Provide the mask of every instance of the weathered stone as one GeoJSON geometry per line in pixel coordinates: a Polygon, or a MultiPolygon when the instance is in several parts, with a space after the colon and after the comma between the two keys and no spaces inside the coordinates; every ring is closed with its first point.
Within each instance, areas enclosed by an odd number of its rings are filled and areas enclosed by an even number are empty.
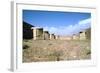
{"type": "Polygon", "coordinates": [[[49,40],[50,39],[50,35],[48,31],[43,31],[43,34],[44,40],[49,40]]]}
{"type": "Polygon", "coordinates": [[[32,28],[33,30],[33,39],[36,40],[42,40],[43,38],[43,28],[37,27],[32,28]]]}
{"type": "Polygon", "coordinates": [[[50,34],[50,40],[51,40],[55,39],[55,35],[54,34],[50,34]]]}

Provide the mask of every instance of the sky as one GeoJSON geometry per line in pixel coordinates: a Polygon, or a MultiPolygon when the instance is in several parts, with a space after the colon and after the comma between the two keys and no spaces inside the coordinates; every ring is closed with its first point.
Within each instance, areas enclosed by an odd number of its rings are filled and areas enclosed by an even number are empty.
{"type": "Polygon", "coordinates": [[[23,21],[27,22],[28,23],[37,27],[41,27],[45,30],[43,31],[50,31],[48,32],[52,34],[53,33],[57,35],[65,36],[69,36],[75,34],[76,34],[81,31],[82,31],[91,27],[91,13],[74,12],[70,12],[54,11],[47,11],[31,10],[23,10],[23,21]]]}

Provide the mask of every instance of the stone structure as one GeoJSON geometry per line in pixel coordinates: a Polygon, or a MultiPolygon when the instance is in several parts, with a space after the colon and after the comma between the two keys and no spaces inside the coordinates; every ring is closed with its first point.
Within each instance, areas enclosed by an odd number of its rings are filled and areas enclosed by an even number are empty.
{"type": "Polygon", "coordinates": [[[55,35],[55,39],[57,40],[61,37],[59,35],[55,35]]]}
{"type": "Polygon", "coordinates": [[[73,40],[79,40],[80,37],[79,34],[74,34],[73,36],[73,40]]]}
{"type": "Polygon", "coordinates": [[[50,34],[50,40],[51,40],[55,39],[55,35],[54,34],[50,34]]]}
{"type": "Polygon", "coordinates": [[[85,32],[80,32],[80,40],[86,40],[86,32],[84,31],[85,32]]]}
{"type": "Polygon", "coordinates": [[[43,36],[43,28],[37,27],[33,27],[31,28],[33,31],[33,39],[36,40],[43,40],[44,39],[43,36]]]}
{"type": "Polygon", "coordinates": [[[91,29],[87,29],[86,32],[86,39],[90,40],[91,38],[91,29]]]}
{"type": "Polygon", "coordinates": [[[88,29],[82,32],[80,32],[80,40],[87,40],[85,39],[90,40],[91,38],[91,29],[88,29]]]}
{"type": "Polygon", "coordinates": [[[50,39],[50,35],[48,31],[43,31],[43,34],[44,40],[49,40],[50,39]]]}

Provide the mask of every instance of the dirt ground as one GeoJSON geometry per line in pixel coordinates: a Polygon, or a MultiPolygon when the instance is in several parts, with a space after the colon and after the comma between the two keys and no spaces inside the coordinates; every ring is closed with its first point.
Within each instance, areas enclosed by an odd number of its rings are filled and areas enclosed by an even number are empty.
{"type": "Polygon", "coordinates": [[[80,40],[82,41],[78,40],[23,40],[23,62],[37,62],[52,61],[58,61],[69,60],[67,61],[72,60],[82,60],[91,59],[91,48],[90,41],[88,40],[80,40]]]}

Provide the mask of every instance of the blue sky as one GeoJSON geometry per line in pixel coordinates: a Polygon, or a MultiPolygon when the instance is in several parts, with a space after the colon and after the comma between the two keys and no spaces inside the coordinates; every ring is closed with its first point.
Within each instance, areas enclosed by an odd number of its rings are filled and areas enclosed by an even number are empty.
{"type": "Polygon", "coordinates": [[[73,12],[62,12],[58,11],[60,12],[56,11],[41,11],[37,10],[39,11],[35,10],[23,10],[23,20],[28,23],[37,27],[43,27],[45,31],[46,30],[50,32],[51,33],[55,33],[53,34],[65,36],[72,35],[78,33],[78,32],[86,29],[91,27],[91,13],[73,12]]]}

